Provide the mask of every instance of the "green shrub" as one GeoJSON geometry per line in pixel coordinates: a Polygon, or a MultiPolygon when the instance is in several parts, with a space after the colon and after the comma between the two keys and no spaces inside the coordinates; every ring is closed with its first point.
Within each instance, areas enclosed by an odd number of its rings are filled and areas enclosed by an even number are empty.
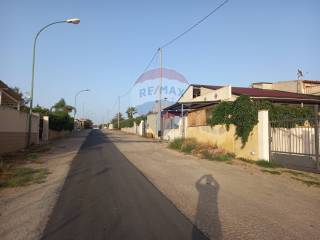
{"type": "Polygon", "coordinates": [[[181,150],[183,152],[187,153],[191,153],[192,151],[193,150],[194,150],[196,146],[194,144],[190,143],[186,143],[182,145],[181,150]]]}
{"type": "Polygon", "coordinates": [[[179,150],[181,150],[182,145],[183,141],[183,139],[181,138],[177,138],[175,139],[169,143],[169,148],[179,150]]]}
{"type": "MultiPolygon", "coordinates": [[[[242,95],[233,102],[222,102],[214,106],[210,119],[208,119],[208,124],[212,126],[222,124],[226,125],[227,130],[229,130],[229,125],[232,124],[236,127],[236,136],[241,139],[243,148],[247,142],[251,132],[256,124],[258,123],[258,110],[263,110],[261,109],[269,110],[269,117],[271,121],[282,120],[290,120],[287,127],[294,127],[297,125],[301,126],[305,124],[305,119],[313,118],[314,114],[312,108],[308,107],[302,107],[286,105],[274,104],[268,101],[253,101],[250,97],[245,95],[242,95]]],[[[312,125],[313,121],[308,122],[312,125]]]]}
{"type": "Polygon", "coordinates": [[[50,113],[49,118],[49,128],[53,130],[60,131],[65,130],[69,130],[69,131],[73,130],[74,126],[74,119],[67,114],[62,114],[50,113]]]}
{"type": "Polygon", "coordinates": [[[192,139],[184,139],[184,140],[181,147],[181,151],[186,153],[190,153],[197,147],[198,143],[197,144],[196,140],[192,139]]]}
{"type": "Polygon", "coordinates": [[[213,156],[213,160],[220,161],[229,161],[235,158],[235,155],[231,153],[224,153],[222,154],[218,154],[213,156]]]}

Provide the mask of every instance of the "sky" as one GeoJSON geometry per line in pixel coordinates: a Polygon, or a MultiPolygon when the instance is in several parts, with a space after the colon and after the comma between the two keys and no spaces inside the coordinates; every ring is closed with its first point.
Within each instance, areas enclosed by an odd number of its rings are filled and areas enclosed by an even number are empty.
{"type": "MultiPolygon", "coordinates": [[[[33,41],[38,30],[49,23],[75,17],[82,19],[80,25],[62,24],[52,26],[40,35],[37,46],[34,103],[48,108],[63,97],[69,105],[73,105],[76,92],[89,87],[90,92],[81,93],[77,100],[79,117],[88,117],[99,123],[111,118],[117,111],[117,96],[126,93],[141,74],[157,48],[185,30],[208,13],[222,2],[210,0],[164,0],[160,1],[148,0],[127,1],[123,0],[111,1],[57,0],[53,1],[33,0],[0,0],[0,79],[12,87],[17,86],[23,93],[30,91],[33,41]]],[[[218,85],[248,86],[253,82],[265,81],[270,82],[296,79],[297,68],[302,69],[306,74],[305,79],[320,80],[320,0],[270,0],[266,1],[256,0],[230,0],[226,5],[196,28],[163,50],[163,66],[181,72],[190,83],[218,85]]],[[[130,99],[123,98],[120,105],[122,113],[130,104],[130,99]]],[[[159,58],[151,64],[151,69],[159,66],[159,58]]]]}

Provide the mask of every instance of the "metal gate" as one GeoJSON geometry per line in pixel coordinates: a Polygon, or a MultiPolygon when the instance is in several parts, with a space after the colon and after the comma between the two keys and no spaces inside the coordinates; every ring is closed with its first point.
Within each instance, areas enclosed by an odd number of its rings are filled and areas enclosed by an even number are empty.
{"type": "Polygon", "coordinates": [[[269,128],[270,150],[270,155],[271,161],[291,168],[300,169],[310,171],[319,171],[319,120],[316,118],[311,118],[307,119],[294,119],[286,120],[270,121],[269,128]]]}

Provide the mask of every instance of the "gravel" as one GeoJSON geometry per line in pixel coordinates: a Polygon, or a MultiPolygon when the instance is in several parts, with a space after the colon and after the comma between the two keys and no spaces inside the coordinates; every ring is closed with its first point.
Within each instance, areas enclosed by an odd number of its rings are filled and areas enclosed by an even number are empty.
{"type": "Polygon", "coordinates": [[[55,141],[51,150],[47,153],[41,155],[37,162],[42,162],[41,167],[47,168],[51,172],[44,183],[31,185],[26,187],[4,189],[0,191],[0,232],[1,240],[20,240],[39,239],[43,230],[45,227],[55,203],[58,197],[66,177],[69,170],[70,164],[77,153],[81,145],[88,133],[88,131],[83,131],[61,140],[55,141]]]}

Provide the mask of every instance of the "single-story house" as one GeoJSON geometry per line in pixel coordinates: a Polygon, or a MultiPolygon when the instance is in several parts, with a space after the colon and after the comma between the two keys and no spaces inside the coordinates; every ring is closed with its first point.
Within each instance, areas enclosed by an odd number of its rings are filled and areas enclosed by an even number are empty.
{"type": "Polygon", "coordinates": [[[5,106],[19,110],[20,110],[20,107],[23,100],[20,94],[15,91],[7,85],[2,81],[0,79],[0,105],[5,106]]]}
{"type": "Polygon", "coordinates": [[[162,114],[169,113],[178,116],[180,116],[188,114],[188,126],[196,126],[207,125],[207,120],[211,113],[212,107],[222,101],[234,101],[239,95],[246,95],[255,100],[267,100],[274,103],[285,104],[313,105],[320,104],[320,98],[319,96],[274,90],[257,88],[222,86],[191,84],[185,91],[176,103],[164,109],[162,114]]]}

